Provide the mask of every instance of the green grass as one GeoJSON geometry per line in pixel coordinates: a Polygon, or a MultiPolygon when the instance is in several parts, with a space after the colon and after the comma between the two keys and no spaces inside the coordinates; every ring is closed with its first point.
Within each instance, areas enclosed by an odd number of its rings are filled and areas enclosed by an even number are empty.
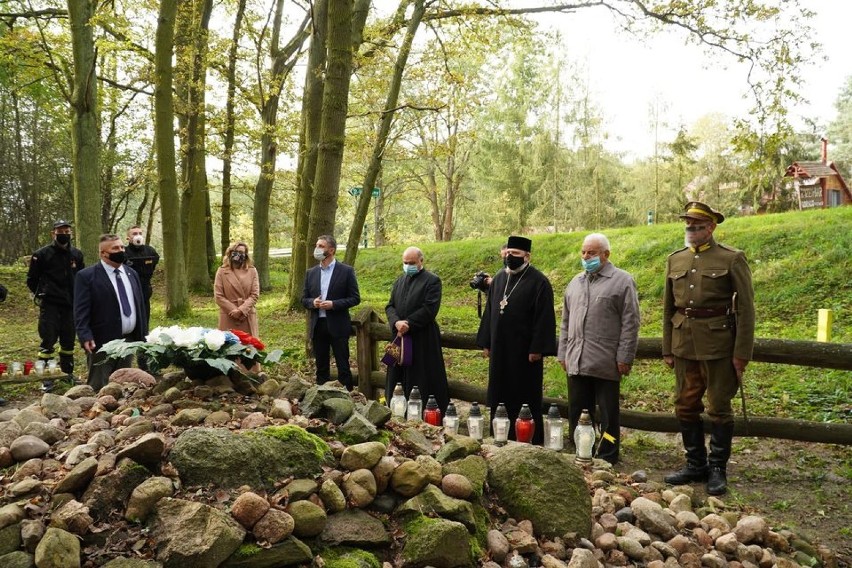
{"type": "MultiPolygon", "coordinates": [[[[834,314],[833,342],[852,344],[852,230],[852,207],[728,219],[716,229],[717,240],[746,251],[753,273],[757,313],[756,336],[764,338],[815,340],[818,308],[831,308],[834,314]]],[[[751,414],[833,422],[852,421],[852,372],[771,364],[751,363],[746,374],[745,391],[751,414]]],[[[634,275],[639,288],[642,318],[641,337],[660,337],[662,326],[663,274],[667,255],[682,246],[683,234],[680,223],[604,230],[612,243],[612,262],[634,275]]],[[[499,248],[505,236],[472,240],[422,244],[426,267],[442,277],[444,298],[438,320],[443,330],[474,333],[477,327],[476,292],[467,286],[472,275],[480,269],[493,274],[499,267],[499,248]]],[[[271,263],[271,291],[263,293],[259,303],[261,338],[269,345],[286,351],[281,373],[309,372],[310,364],[305,355],[303,313],[286,313],[284,293],[289,276],[289,259],[274,259],[271,263]]],[[[4,340],[0,346],[0,361],[33,359],[39,342],[36,330],[37,309],[32,304],[24,284],[24,263],[0,268],[0,280],[10,288],[10,299],[0,306],[0,319],[4,340]]],[[[557,318],[561,309],[561,291],[580,269],[578,254],[585,232],[533,236],[533,264],[549,277],[555,290],[557,318]]],[[[392,283],[401,272],[401,254],[409,243],[360,251],[356,266],[363,306],[370,306],[382,315],[392,283]]],[[[660,361],[638,361],[622,385],[623,408],[648,411],[672,411],[673,374],[660,361]]],[[[218,310],[210,296],[192,296],[192,315],[175,322],[164,320],[162,273],[156,276],[152,326],[173,323],[216,326],[218,310]]],[[[449,377],[484,386],[487,381],[487,362],[478,351],[444,350],[449,377]]],[[[565,375],[553,357],[545,363],[545,394],[564,397],[568,393],[565,375]]]]}

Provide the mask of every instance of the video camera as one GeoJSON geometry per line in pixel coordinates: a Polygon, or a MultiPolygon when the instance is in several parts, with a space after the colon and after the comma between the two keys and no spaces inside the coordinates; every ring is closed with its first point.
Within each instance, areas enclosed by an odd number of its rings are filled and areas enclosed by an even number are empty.
{"type": "Polygon", "coordinates": [[[479,271],[474,275],[469,283],[470,287],[475,290],[478,290],[483,292],[487,292],[489,287],[487,280],[490,275],[483,271],[479,271]]]}

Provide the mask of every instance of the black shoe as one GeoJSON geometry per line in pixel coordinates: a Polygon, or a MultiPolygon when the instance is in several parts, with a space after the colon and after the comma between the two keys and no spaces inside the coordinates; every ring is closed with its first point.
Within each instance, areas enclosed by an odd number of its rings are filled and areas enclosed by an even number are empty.
{"type": "Polygon", "coordinates": [[[687,464],[685,467],[678,471],[665,476],[664,480],[667,484],[676,485],[683,485],[695,482],[703,482],[708,480],[708,466],[695,466],[691,464],[687,464]]]}
{"type": "Polygon", "coordinates": [[[707,481],[706,490],[709,495],[722,495],[726,493],[727,487],[726,469],[719,467],[711,467],[709,471],[709,476],[707,481]]]}
{"type": "Polygon", "coordinates": [[[48,393],[53,391],[54,387],[54,382],[51,380],[45,380],[47,381],[43,381],[41,388],[42,392],[48,393]]]}
{"type": "Polygon", "coordinates": [[[4,398],[0,397],[0,406],[5,406],[9,402],[4,398]]]}

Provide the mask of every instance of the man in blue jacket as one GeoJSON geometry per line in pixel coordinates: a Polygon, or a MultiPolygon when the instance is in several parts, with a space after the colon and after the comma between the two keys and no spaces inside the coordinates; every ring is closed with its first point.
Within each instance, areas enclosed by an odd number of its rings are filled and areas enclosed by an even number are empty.
{"type": "Polygon", "coordinates": [[[360,295],[354,269],[348,265],[335,261],[336,241],[332,235],[322,235],[317,238],[313,255],[320,264],[309,269],[306,275],[302,300],[303,306],[310,312],[309,336],[312,342],[316,365],[316,380],[318,385],[330,381],[330,351],[333,352],[338,372],[338,380],[349,390],[353,390],[353,383],[349,360],[349,339],[351,332],[351,321],[348,309],[360,304],[360,295]]]}
{"type": "Polygon", "coordinates": [[[97,391],[105,385],[113,371],[130,366],[131,357],[105,361],[106,355],[97,352],[107,342],[117,339],[140,341],[147,335],[147,315],[141,283],[137,273],[125,266],[126,256],[124,244],[118,235],[106,234],[100,237],[99,250],[100,261],[78,273],[74,284],[74,315],[77,336],[87,355],[89,373],[87,382],[97,391]]]}

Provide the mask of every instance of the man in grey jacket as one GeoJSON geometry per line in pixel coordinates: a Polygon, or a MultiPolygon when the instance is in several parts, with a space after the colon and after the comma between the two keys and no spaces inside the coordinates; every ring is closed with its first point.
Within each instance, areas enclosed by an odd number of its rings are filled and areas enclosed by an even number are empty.
{"type": "Polygon", "coordinates": [[[584,270],[572,279],[564,293],[561,329],[557,358],[568,376],[569,402],[569,423],[572,436],[583,409],[588,409],[594,423],[598,425],[602,436],[595,455],[613,464],[618,463],[620,442],[620,422],[619,399],[621,377],[629,375],[637,348],[640,316],[636,283],[630,274],[609,262],[610,245],[606,235],[594,233],[585,237],[581,251],[581,260],[584,270]],[[596,403],[599,408],[599,416],[595,408],[596,403]]]}

